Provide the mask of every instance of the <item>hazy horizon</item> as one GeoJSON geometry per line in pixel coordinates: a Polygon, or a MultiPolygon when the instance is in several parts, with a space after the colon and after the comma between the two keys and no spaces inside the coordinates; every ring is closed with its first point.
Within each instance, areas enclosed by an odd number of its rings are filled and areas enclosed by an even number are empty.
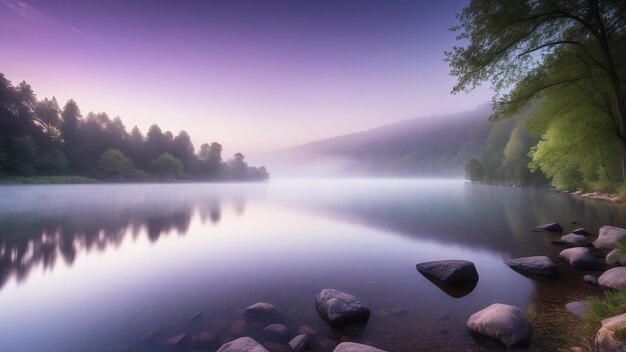
{"type": "Polygon", "coordinates": [[[111,117],[120,116],[129,130],[136,125],[145,133],[154,122],[164,130],[190,132],[197,150],[201,143],[218,141],[224,145],[226,156],[238,151],[252,155],[290,147],[304,143],[368,129],[415,117],[472,110],[490,99],[490,90],[482,88],[470,94],[450,95],[455,79],[448,74],[449,68],[443,60],[443,53],[455,44],[454,34],[447,30],[455,23],[455,15],[467,1],[439,3],[400,1],[359,1],[359,7],[352,1],[274,1],[261,3],[249,1],[186,2],[182,5],[169,1],[134,2],[61,0],[56,2],[0,0],[0,49],[5,53],[0,59],[3,73],[15,84],[23,80],[32,85],[39,98],[56,96],[60,104],[71,98],[76,100],[83,112],[105,112],[111,117]]]}

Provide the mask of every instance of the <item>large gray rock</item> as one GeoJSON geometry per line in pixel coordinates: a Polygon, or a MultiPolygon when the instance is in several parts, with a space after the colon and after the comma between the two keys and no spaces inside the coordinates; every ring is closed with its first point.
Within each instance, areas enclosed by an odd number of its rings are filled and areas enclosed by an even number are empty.
{"type": "Polygon", "coordinates": [[[469,261],[461,260],[444,260],[442,261],[434,261],[421,263],[416,265],[417,270],[424,275],[432,276],[444,282],[449,285],[456,286],[461,286],[477,282],[479,280],[479,276],[473,263],[469,261]]]}
{"type": "Polygon", "coordinates": [[[595,338],[595,346],[597,352],[626,352],[626,344],[615,337],[615,331],[618,329],[622,329],[626,328],[626,314],[622,314],[620,315],[602,320],[602,326],[598,331],[595,338]]]}
{"type": "Polygon", "coordinates": [[[467,328],[473,336],[490,339],[504,345],[508,348],[514,346],[525,346],[530,344],[531,326],[524,314],[519,308],[509,305],[496,303],[472,315],[467,322],[467,328]]]}
{"type": "Polygon", "coordinates": [[[626,234],[626,229],[621,228],[612,226],[604,226],[600,228],[598,238],[597,240],[592,243],[598,249],[608,252],[616,248],[617,243],[620,238],[626,234]]]}
{"type": "Polygon", "coordinates": [[[370,314],[370,310],[364,306],[358,298],[350,294],[332,289],[324,289],[315,296],[315,307],[322,318],[330,325],[334,327],[341,327],[357,323],[364,323],[368,321],[370,314]]]}
{"type": "Polygon", "coordinates": [[[342,343],[341,343],[335,348],[333,352],[386,352],[386,351],[367,345],[363,344],[348,342],[344,342],[342,343]]]}
{"type": "Polygon", "coordinates": [[[603,273],[598,279],[598,283],[601,287],[613,289],[618,290],[626,288],[626,267],[617,267],[610,269],[603,273]]]}
{"type": "Polygon", "coordinates": [[[292,352],[300,352],[306,349],[308,345],[309,339],[307,335],[302,334],[297,336],[290,340],[288,344],[291,349],[292,352]]]}
{"type": "Polygon", "coordinates": [[[246,318],[253,321],[259,321],[267,323],[283,323],[285,320],[282,314],[276,309],[274,305],[264,302],[258,302],[246,308],[244,313],[246,318]]]}
{"type": "Polygon", "coordinates": [[[580,269],[591,270],[597,269],[599,265],[598,264],[590,250],[590,249],[582,247],[576,247],[572,248],[569,248],[562,251],[559,256],[569,263],[572,267],[580,269]]]}
{"type": "Polygon", "coordinates": [[[252,338],[248,337],[242,337],[227,343],[223,345],[219,348],[217,352],[270,352],[252,338]]]}
{"type": "Polygon", "coordinates": [[[583,301],[574,301],[576,302],[571,302],[566,304],[565,306],[566,310],[581,320],[583,320],[589,312],[590,306],[589,302],[583,301]]]}
{"type": "Polygon", "coordinates": [[[582,247],[587,246],[591,244],[591,241],[584,235],[572,233],[568,234],[561,237],[561,241],[571,246],[580,246],[582,247]]]}
{"type": "Polygon", "coordinates": [[[547,277],[553,277],[558,275],[558,268],[555,264],[549,257],[545,256],[533,256],[529,257],[525,257],[507,260],[505,263],[512,268],[519,271],[526,272],[547,277]]]}

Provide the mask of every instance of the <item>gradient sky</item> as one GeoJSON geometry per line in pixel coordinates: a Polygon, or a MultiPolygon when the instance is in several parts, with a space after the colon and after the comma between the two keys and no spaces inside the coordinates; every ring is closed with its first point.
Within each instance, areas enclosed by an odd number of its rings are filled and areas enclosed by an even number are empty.
{"type": "Polygon", "coordinates": [[[32,85],[39,98],[55,95],[62,105],[71,97],[77,101],[83,113],[105,111],[112,117],[120,115],[129,130],[136,125],[145,133],[150,124],[157,123],[164,130],[188,130],[197,148],[203,142],[220,141],[229,155],[237,151],[250,155],[337,135],[370,128],[413,117],[472,109],[491,98],[488,89],[480,89],[468,95],[449,95],[455,81],[443,59],[443,52],[455,44],[454,34],[447,30],[456,22],[455,15],[465,4],[464,0],[434,1],[355,0],[224,0],[220,1],[180,0],[49,0],[0,0],[0,71],[15,83],[25,80],[32,85]]]}

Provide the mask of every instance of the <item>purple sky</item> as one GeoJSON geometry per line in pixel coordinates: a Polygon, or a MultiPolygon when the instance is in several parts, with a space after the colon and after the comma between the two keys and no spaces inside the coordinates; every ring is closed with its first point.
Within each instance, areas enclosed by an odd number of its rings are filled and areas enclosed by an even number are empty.
{"type": "Polygon", "coordinates": [[[455,96],[449,94],[454,81],[443,59],[443,52],[454,44],[454,34],[447,31],[466,1],[322,0],[247,0],[198,1],[194,0],[49,0],[0,0],[0,71],[15,83],[25,80],[33,86],[39,98],[55,95],[62,105],[68,98],[75,98],[84,113],[105,111],[112,117],[119,115],[129,129],[136,125],[145,133],[152,122],[175,133],[182,129],[190,133],[197,148],[203,142],[220,141],[228,155],[238,151],[251,155],[318,139],[370,128],[412,117],[472,109],[490,98],[488,89],[455,96]]]}

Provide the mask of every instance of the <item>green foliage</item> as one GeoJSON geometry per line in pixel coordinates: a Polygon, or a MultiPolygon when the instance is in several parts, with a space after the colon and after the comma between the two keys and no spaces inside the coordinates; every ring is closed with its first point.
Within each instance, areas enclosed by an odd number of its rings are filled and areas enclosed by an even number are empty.
{"type": "Polygon", "coordinates": [[[2,175],[6,173],[8,169],[9,163],[9,157],[7,151],[6,153],[5,145],[1,142],[3,142],[1,138],[0,141],[0,175],[2,175]]]}
{"type": "Polygon", "coordinates": [[[28,136],[18,137],[13,139],[10,157],[11,170],[15,175],[30,176],[35,174],[37,163],[37,147],[32,137],[28,136]]]}
{"type": "Polygon", "coordinates": [[[584,320],[584,326],[586,331],[590,333],[595,333],[601,325],[601,321],[604,319],[621,314],[626,312],[626,292],[622,291],[605,291],[603,299],[596,297],[592,297],[588,299],[590,306],[589,312],[584,320]]]}
{"type": "Polygon", "coordinates": [[[614,330],[614,335],[619,341],[626,342],[626,327],[622,327],[614,330]]]}
{"type": "Polygon", "coordinates": [[[103,154],[98,160],[95,172],[98,177],[105,180],[118,181],[123,181],[144,179],[146,175],[135,167],[133,162],[129,159],[120,151],[116,149],[109,149],[103,153],[103,154]]]}
{"type": "Polygon", "coordinates": [[[89,184],[98,183],[98,180],[92,178],[81,176],[38,176],[26,177],[7,176],[3,177],[0,177],[0,184],[89,184]]]}
{"type": "Polygon", "coordinates": [[[40,156],[38,164],[38,169],[40,174],[49,175],[59,175],[65,173],[69,167],[69,163],[64,153],[57,150],[52,150],[54,151],[44,153],[40,156]]]}
{"type": "Polygon", "coordinates": [[[470,161],[465,167],[466,175],[469,180],[474,181],[482,181],[484,177],[485,173],[483,164],[478,160],[478,159],[474,158],[470,160],[470,161]]]}
{"type": "Polygon", "coordinates": [[[183,169],[184,169],[182,161],[176,158],[168,153],[164,153],[155,159],[150,163],[150,167],[153,173],[161,180],[172,180],[179,179],[183,177],[183,169]]]}

